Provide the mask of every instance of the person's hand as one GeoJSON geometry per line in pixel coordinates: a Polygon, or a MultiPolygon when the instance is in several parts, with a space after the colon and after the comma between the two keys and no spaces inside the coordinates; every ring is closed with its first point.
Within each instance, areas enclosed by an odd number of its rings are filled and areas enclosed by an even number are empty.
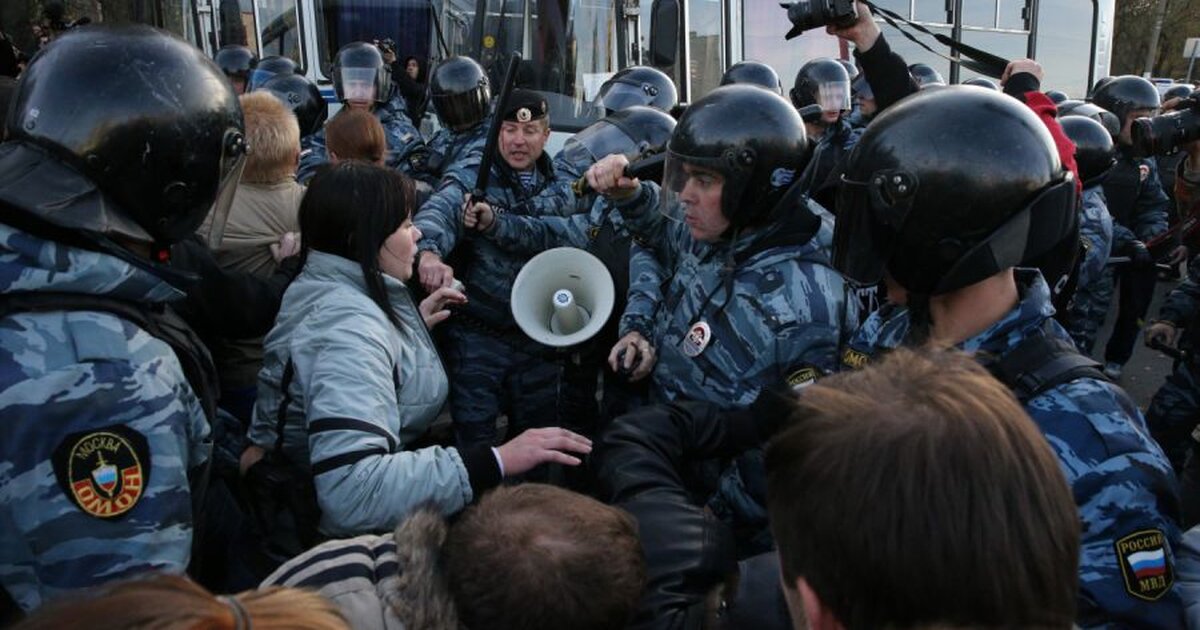
{"type": "Polygon", "coordinates": [[[494,223],[495,217],[495,212],[488,203],[481,201],[472,203],[469,194],[463,204],[463,222],[465,227],[469,229],[476,229],[481,232],[486,231],[491,228],[494,223]]]}
{"type": "Polygon", "coordinates": [[[1171,322],[1160,320],[1151,323],[1145,328],[1144,335],[1145,344],[1149,347],[1153,348],[1157,345],[1172,347],[1174,346],[1178,330],[1171,322]]]}
{"type": "Polygon", "coordinates": [[[880,28],[874,20],[870,10],[863,2],[856,2],[858,18],[854,24],[846,27],[838,27],[832,24],[826,26],[826,32],[853,43],[859,52],[866,52],[873,46],[880,36],[880,28]]]}
{"type": "Polygon", "coordinates": [[[586,455],[592,451],[592,442],[583,436],[562,428],[551,427],[526,430],[515,438],[497,448],[505,476],[510,477],[522,474],[543,463],[556,463],[573,466],[579,465],[582,460],[567,453],[586,455]]]}
{"type": "Polygon", "coordinates": [[[239,461],[239,467],[240,475],[244,476],[248,470],[265,456],[265,450],[257,445],[251,445],[242,452],[239,461]]]}
{"type": "Polygon", "coordinates": [[[623,172],[630,162],[624,155],[614,154],[605,157],[593,164],[585,173],[588,183],[594,191],[603,195],[617,198],[628,197],[636,193],[640,186],[639,179],[626,177],[623,172]]]}
{"type": "Polygon", "coordinates": [[[441,287],[432,292],[419,304],[418,308],[427,328],[431,329],[435,326],[448,318],[452,314],[448,308],[451,305],[459,305],[467,303],[467,298],[463,292],[453,287],[441,287]]]}
{"type": "Polygon", "coordinates": [[[298,232],[287,232],[282,235],[277,243],[274,243],[269,246],[270,251],[275,262],[280,262],[284,259],[299,253],[301,245],[298,232]]]}
{"type": "Polygon", "coordinates": [[[623,372],[628,373],[628,380],[632,382],[645,378],[652,370],[656,360],[656,355],[653,346],[638,332],[634,331],[629,333],[620,339],[613,347],[608,358],[609,365],[614,372],[623,372]]]}
{"type": "Polygon", "coordinates": [[[1167,258],[1166,263],[1173,267],[1177,266],[1187,260],[1188,256],[1188,248],[1182,244],[1172,249],[1167,258]]]}
{"type": "Polygon", "coordinates": [[[454,277],[453,268],[443,263],[440,256],[429,250],[419,254],[418,271],[418,276],[422,285],[428,292],[432,293],[443,287],[448,287],[452,284],[454,277]]]}
{"type": "Polygon", "coordinates": [[[1130,243],[1129,248],[1130,265],[1134,267],[1147,267],[1154,264],[1153,258],[1146,245],[1141,240],[1135,240],[1130,243]]]}
{"type": "Polygon", "coordinates": [[[1043,69],[1039,63],[1031,59],[1018,59],[1009,63],[1005,69],[1000,79],[1001,85],[1007,84],[1008,79],[1016,74],[1027,73],[1031,74],[1037,79],[1040,85],[1044,75],[1043,69]]]}

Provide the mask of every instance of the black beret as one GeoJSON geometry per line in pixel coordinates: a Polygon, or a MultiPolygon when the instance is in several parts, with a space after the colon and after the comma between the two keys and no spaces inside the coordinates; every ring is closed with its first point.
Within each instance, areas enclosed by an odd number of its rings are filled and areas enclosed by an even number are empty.
{"type": "Polygon", "coordinates": [[[514,89],[510,96],[507,109],[504,114],[503,120],[513,122],[526,122],[546,118],[548,114],[548,107],[545,98],[536,91],[523,89],[514,89]]]}

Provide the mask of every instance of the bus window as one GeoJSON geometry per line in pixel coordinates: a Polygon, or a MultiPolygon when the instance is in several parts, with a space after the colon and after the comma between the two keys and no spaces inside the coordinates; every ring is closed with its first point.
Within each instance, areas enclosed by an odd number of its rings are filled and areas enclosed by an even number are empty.
{"type": "Polygon", "coordinates": [[[694,101],[719,85],[724,66],[723,59],[722,22],[722,6],[720,0],[688,0],[687,14],[690,57],[691,90],[689,100],[694,101]]]}
{"type": "Polygon", "coordinates": [[[318,57],[320,64],[320,73],[325,77],[329,77],[333,60],[340,48],[348,44],[360,41],[370,42],[390,38],[395,42],[398,60],[411,55],[425,59],[429,58],[432,29],[429,0],[315,0],[318,57]]]}
{"type": "Polygon", "coordinates": [[[291,58],[303,70],[306,63],[301,50],[300,33],[296,0],[258,0],[259,16],[263,26],[261,34],[261,55],[265,57],[275,55],[291,58]]]}
{"type": "Polygon", "coordinates": [[[231,45],[235,44],[246,46],[253,50],[258,50],[257,35],[252,0],[220,0],[218,5],[219,21],[219,46],[231,45]]]}
{"type": "Polygon", "coordinates": [[[825,33],[824,29],[813,29],[790,41],[783,39],[791,27],[777,0],[744,0],[742,20],[744,25],[743,44],[743,58],[768,64],[777,72],[783,84],[785,96],[794,83],[794,78],[801,66],[809,60],[820,57],[847,58],[838,39],[825,33]]]}
{"type": "Polygon", "coordinates": [[[1092,31],[1093,3],[1089,0],[1056,0],[1052,2],[1045,1],[1039,2],[1037,49],[1037,58],[1045,70],[1042,89],[1058,89],[1075,98],[1083,98],[1088,92],[1089,58],[1093,46],[1092,31]]]}

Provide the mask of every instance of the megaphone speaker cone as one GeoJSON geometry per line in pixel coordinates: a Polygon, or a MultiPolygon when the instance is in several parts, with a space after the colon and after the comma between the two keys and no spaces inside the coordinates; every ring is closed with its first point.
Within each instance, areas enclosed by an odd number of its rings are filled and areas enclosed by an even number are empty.
{"type": "Polygon", "coordinates": [[[553,347],[570,347],[586,341],[599,332],[612,314],[615,301],[615,291],[611,275],[601,261],[590,253],[577,248],[563,247],[545,251],[529,260],[521,270],[513,284],[510,300],[514,319],[523,332],[536,342],[553,347]]]}

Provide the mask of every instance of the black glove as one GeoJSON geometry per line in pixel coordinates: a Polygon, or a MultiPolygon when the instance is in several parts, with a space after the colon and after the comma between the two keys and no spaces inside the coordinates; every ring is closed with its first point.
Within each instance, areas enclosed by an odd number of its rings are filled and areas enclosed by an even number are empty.
{"type": "Polygon", "coordinates": [[[1154,259],[1144,242],[1137,240],[1133,240],[1129,246],[1129,251],[1130,263],[1132,267],[1141,268],[1152,266],[1154,263],[1154,259]]]}

